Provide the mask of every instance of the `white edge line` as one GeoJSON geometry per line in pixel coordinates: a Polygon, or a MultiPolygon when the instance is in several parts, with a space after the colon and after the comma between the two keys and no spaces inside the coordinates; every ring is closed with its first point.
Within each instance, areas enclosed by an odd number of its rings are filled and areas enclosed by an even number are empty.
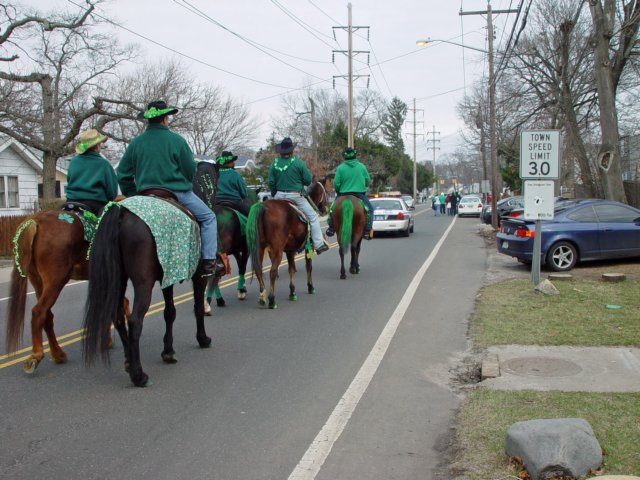
{"type": "Polygon", "coordinates": [[[314,480],[321,468],[344,429],[377,370],[400,323],[403,318],[424,275],[430,266],[449,233],[455,223],[456,216],[437,243],[429,256],[415,275],[372,349],[348,388],[334,409],[327,421],[288,478],[288,480],[314,480]]]}
{"type": "MultiPolygon", "coordinates": [[[[86,280],[83,280],[79,281],[68,283],[64,287],[71,286],[80,284],[88,282],[86,280]]],[[[3,297],[5,298],[0,298],[0,301],[5,301],[10,299],[12,297],[3,297]]],[[[26,294],[28,295],[32,295],[36,293],[33,291],[31,291],[26,294]]]]}

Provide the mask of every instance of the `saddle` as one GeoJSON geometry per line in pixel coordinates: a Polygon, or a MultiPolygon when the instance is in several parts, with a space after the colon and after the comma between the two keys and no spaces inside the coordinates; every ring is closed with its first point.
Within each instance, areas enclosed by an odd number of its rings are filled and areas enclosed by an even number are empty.
{"type": "Polygon", "coordinates": [[[165,188],[159,187],[152,187],[141,190],[137,195],[155,197],[165,201],[170,204],[177,208],[187,215],[190,219],[197,223],[197,221],[191,211],[178,202],[178,200],[174,193],[170,190],[165,188]]]}
{"type": "Polygon", "coordinates": [[[61,206],[61,210],[78,213],[82,216],[85,211],[90,212],[92,210],[85,204],[80,202],[74,201],[67,201],[61,206]]]}

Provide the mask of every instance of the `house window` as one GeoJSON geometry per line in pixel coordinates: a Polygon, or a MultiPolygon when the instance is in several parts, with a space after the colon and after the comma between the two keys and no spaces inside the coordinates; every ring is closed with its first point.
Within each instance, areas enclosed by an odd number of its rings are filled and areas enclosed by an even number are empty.
{"type": "Polygon", "coordinates": [[[0,176],[0,208],[19,208],[18,176],[0,176]]]}

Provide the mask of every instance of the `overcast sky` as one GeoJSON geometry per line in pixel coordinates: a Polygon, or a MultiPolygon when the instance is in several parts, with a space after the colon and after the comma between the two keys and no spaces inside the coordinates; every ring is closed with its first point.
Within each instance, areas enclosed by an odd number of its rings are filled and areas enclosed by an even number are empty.
{"type": "MultiPolygon", "coordinates": [[[[265,123],[253,147],[263,146],[270,132],[270,117],[281,109],[281,95],[309,84],[332,89],[334,76],[347,75],[347,56],[337,53],[332,64],[332,50],[347,50],[347,31],[334,28],[348,25],[347,0],[112,0],[100,7],[99,13],[116,20],[123,28],[117,28],[119,39],[125,43],[137,42],[151,61],[178,56],[184,65],[204,81],[223,87],[227,93],[248,103],[252,113],[265,123]]],[[[398,96],[412,108],[416,98],[417,133],[436,130],[440,141],[437,156],[455,149],[462,123],[456,116],[456,103],[487,71],[486,57],[483,53],[443,43],[421,48],[416,46],[416,40],[428,37],[453,41],[486,50],[486,17],[482,15],[459,15],[460,11],[482,11],[487,9],[486,0],[352,0],[352,24],[369,28],[356,30],[352,49],[370,51],[368,67],[366,54],[357,55],[353,64],[357,75],[370,75],[369,88],[377,90],[387,99],[398,96]]],[[[505,43],[516,16],[501,14],[494,19],[497,47],[501,39],[505,43]]],[[[26,0],[22,2],[45,10],[51,7],[70,9],[81,0],[26,0]]],[[[417,160],[432,160],[433,152],[428,150],[423,136],[417,136],[417,160]]],[[[518,2],[514,0],[492,0],[493,10],[515,8],[518,2]]],[[[335,87],[347,96],[346,80],[337,78],[335,87]]],[[[354,94],[366,86],[366,77],[354,82],[354,94]]],[[[412,154],[413,137],[405,136],[407,151],[412,154]]],[[[406,124],[407,132],[413,132],[413,124],[406,124]]]]}

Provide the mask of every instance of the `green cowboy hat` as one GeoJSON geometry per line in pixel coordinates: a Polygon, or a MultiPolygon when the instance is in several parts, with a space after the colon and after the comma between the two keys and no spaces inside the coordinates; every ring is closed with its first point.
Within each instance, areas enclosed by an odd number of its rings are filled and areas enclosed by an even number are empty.
{"type": "Polygon", "coordinates": [[[149,103],[146,111],[139,113],[137,117],[139,119],[148,119],[155,118],[167,115],[172,115],[178,112],[178,108],[172,108],[167,106],[166,102],[159,100],[161,101],[154,101],[149,103]]]}
{"type": "Polygon", "coordinates": [[[238,156],[229,151],[223,151],[216,159],[216,163],[221,166],[234,161],[237,160],[238,156]]]}
{"type": "Polygon", "coordinates": [[[349,159],[353,159],[356,158],[358,151],[350,147],[349,147],[344,150],[342,155],[345,160],[349,159]]]}
{"type": "Polygon", "coordinates": [[[100,133],[95,129],[88,129],[80,134],[78,143],[75,148],[76,153],[81,154],[85,153],[88,150],[98,144],[106,141],[109,138],[100,133]]]}

